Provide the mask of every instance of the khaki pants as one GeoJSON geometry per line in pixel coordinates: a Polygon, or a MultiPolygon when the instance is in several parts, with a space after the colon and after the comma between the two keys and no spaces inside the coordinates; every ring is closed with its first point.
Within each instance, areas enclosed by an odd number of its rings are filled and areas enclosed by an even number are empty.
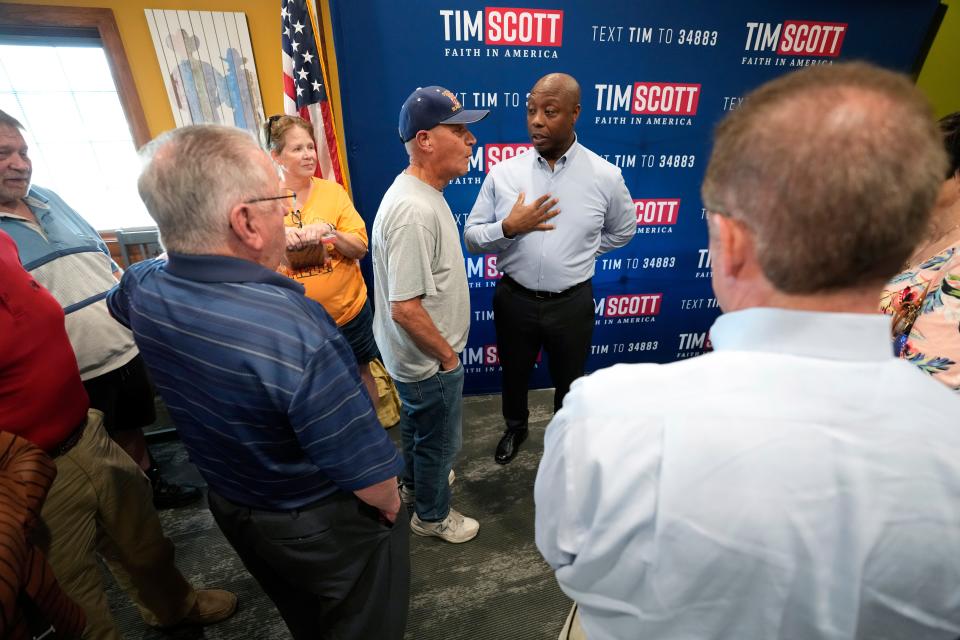
{"type": "Polygon", "coordinates": [[[95,556],[97,552],[101,554],[119,584],[134,601],[147,624],[164,625],[176,623],[189,612],[196,600],[196,592],[174,565],[174,545],[164,534],[153,504],[149,481],[128,455],[108,437],[103,427],[101,412],[90,409],[81,440],[67,453],[56,458],[57,474],[41,512],[42,520],[37,530],[36,543],[44,549],[63,590],[84,609],[88,622],[83,638],[119,640],[120,636],[114,626],[95,556]]]}
{"type": "Polygon", "coordinates": [[[557,640],[588,640],[580,623],[579,610],[578,606],[574,604],[567,618],[559,636],[557,640]]]}

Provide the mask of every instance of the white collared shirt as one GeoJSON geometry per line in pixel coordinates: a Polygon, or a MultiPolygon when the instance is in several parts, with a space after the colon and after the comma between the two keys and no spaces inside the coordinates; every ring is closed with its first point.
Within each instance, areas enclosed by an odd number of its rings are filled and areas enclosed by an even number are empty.
{"type": "Polygon", "coordinates": [[[960,633],[960,427],[953,421],[960,412],[960,398],[909,364],[892,358],[887,317],[753,309],[720,316],[710,332],[716,352],[667,365],[617,365],[576,381],[546,433],[545,450],[536,481],[536,542],[564,591],[580,604],[583,627],[590,640],[657,639],[956,639],[960,633]]]}

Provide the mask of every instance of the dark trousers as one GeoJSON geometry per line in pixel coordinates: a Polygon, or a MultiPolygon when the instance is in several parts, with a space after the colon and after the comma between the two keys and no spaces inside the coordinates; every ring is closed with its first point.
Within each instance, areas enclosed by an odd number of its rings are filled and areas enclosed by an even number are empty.
{"type": "Polygon", "coordinates": [[[239,506],[210,491],[209,506],[217,524],[248,570],[276,606],[295,640],[312,639],[336,640],[403,639],[409,600],[409,531],[407,511],[401,508],[395,523],[389,526],[380,521],[378,511],[348,493],[338,493],[309,508],[284,512],[263,511],[239,506]]]}
{"type": "Polygon", "coordinates": [[[138,429],[152,424],[156,419],[155,400],[155,391],[142,357],[138,354],[127,364],[83,382],[90,400],[90,407],[102,411],[104,427],[109,434],[132,429],[138,429]]]}
{"type": "Polygon", "coordinates": [[[592,287],[590,281],[558,296],[542,297],[520,286],[506,275],[497,285],[493,299],[494,318],[499,359],[502,367],[502,412],[508,430],[518,430],[527,428],[529,379],[541,347],[547,355],[550,374],[555,388],[554,411],[559,410],[572,382],[584,374],[586,360],[589,354],[594,324],[594,311],[592,287]]]}

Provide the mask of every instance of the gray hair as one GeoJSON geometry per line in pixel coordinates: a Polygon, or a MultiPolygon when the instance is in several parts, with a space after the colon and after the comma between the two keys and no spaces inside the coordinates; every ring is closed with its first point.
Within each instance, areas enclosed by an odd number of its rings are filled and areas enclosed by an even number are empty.
{"type": "Polygon", "coordinates": [[[766,277],[781,293],[806,294],[854,288],[884,282],[895,273],[910,254],[918,238],[916,229],[924,229],[947,167],[942,137],[937,128],[928,101],[906,76],[860,62],[807,68],[772,80],[748,95],[739,109],[730,113],[717,127],[714,146],[701,191],[707,210],[740,220],[754,233],[757,259],[766,277]]]}
{"type": "Polygon", "coordinates": [[[20,130],[24,130],[23,126],[18,120],[7,113],[1,110],[0,111],[0,126],[6,126],[20,130]]]}
{"type": "Polygon", "coordinates": [[[263,185],[265,177],[262,167],[254,162],[255,154],[263,154],[253,136],[238,128],[216,125],[192,125],[166,132],[143,147],[139,152],[143,166],[138,182],[138,191],[150,215],[157,223],[165,248],[173,253],[202,254],[222,246],[229,236],[229,213],[232,207],[245,199],[264,195],[254,191],[263,185]]]}

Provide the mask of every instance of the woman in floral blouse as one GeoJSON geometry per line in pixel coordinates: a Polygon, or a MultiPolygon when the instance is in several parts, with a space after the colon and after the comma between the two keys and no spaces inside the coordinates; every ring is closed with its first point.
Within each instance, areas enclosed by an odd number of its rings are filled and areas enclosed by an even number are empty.
{"type": "Polygon", "coordinates": [[[960,112],[945,117],[940,121],[950,162],[949,169],[936,203],[927,232],[903,270],[886,285],[881,300],[881,310],[892,316],[894,348],[895,353],[955,390],[960,392],[960,112]]]}

